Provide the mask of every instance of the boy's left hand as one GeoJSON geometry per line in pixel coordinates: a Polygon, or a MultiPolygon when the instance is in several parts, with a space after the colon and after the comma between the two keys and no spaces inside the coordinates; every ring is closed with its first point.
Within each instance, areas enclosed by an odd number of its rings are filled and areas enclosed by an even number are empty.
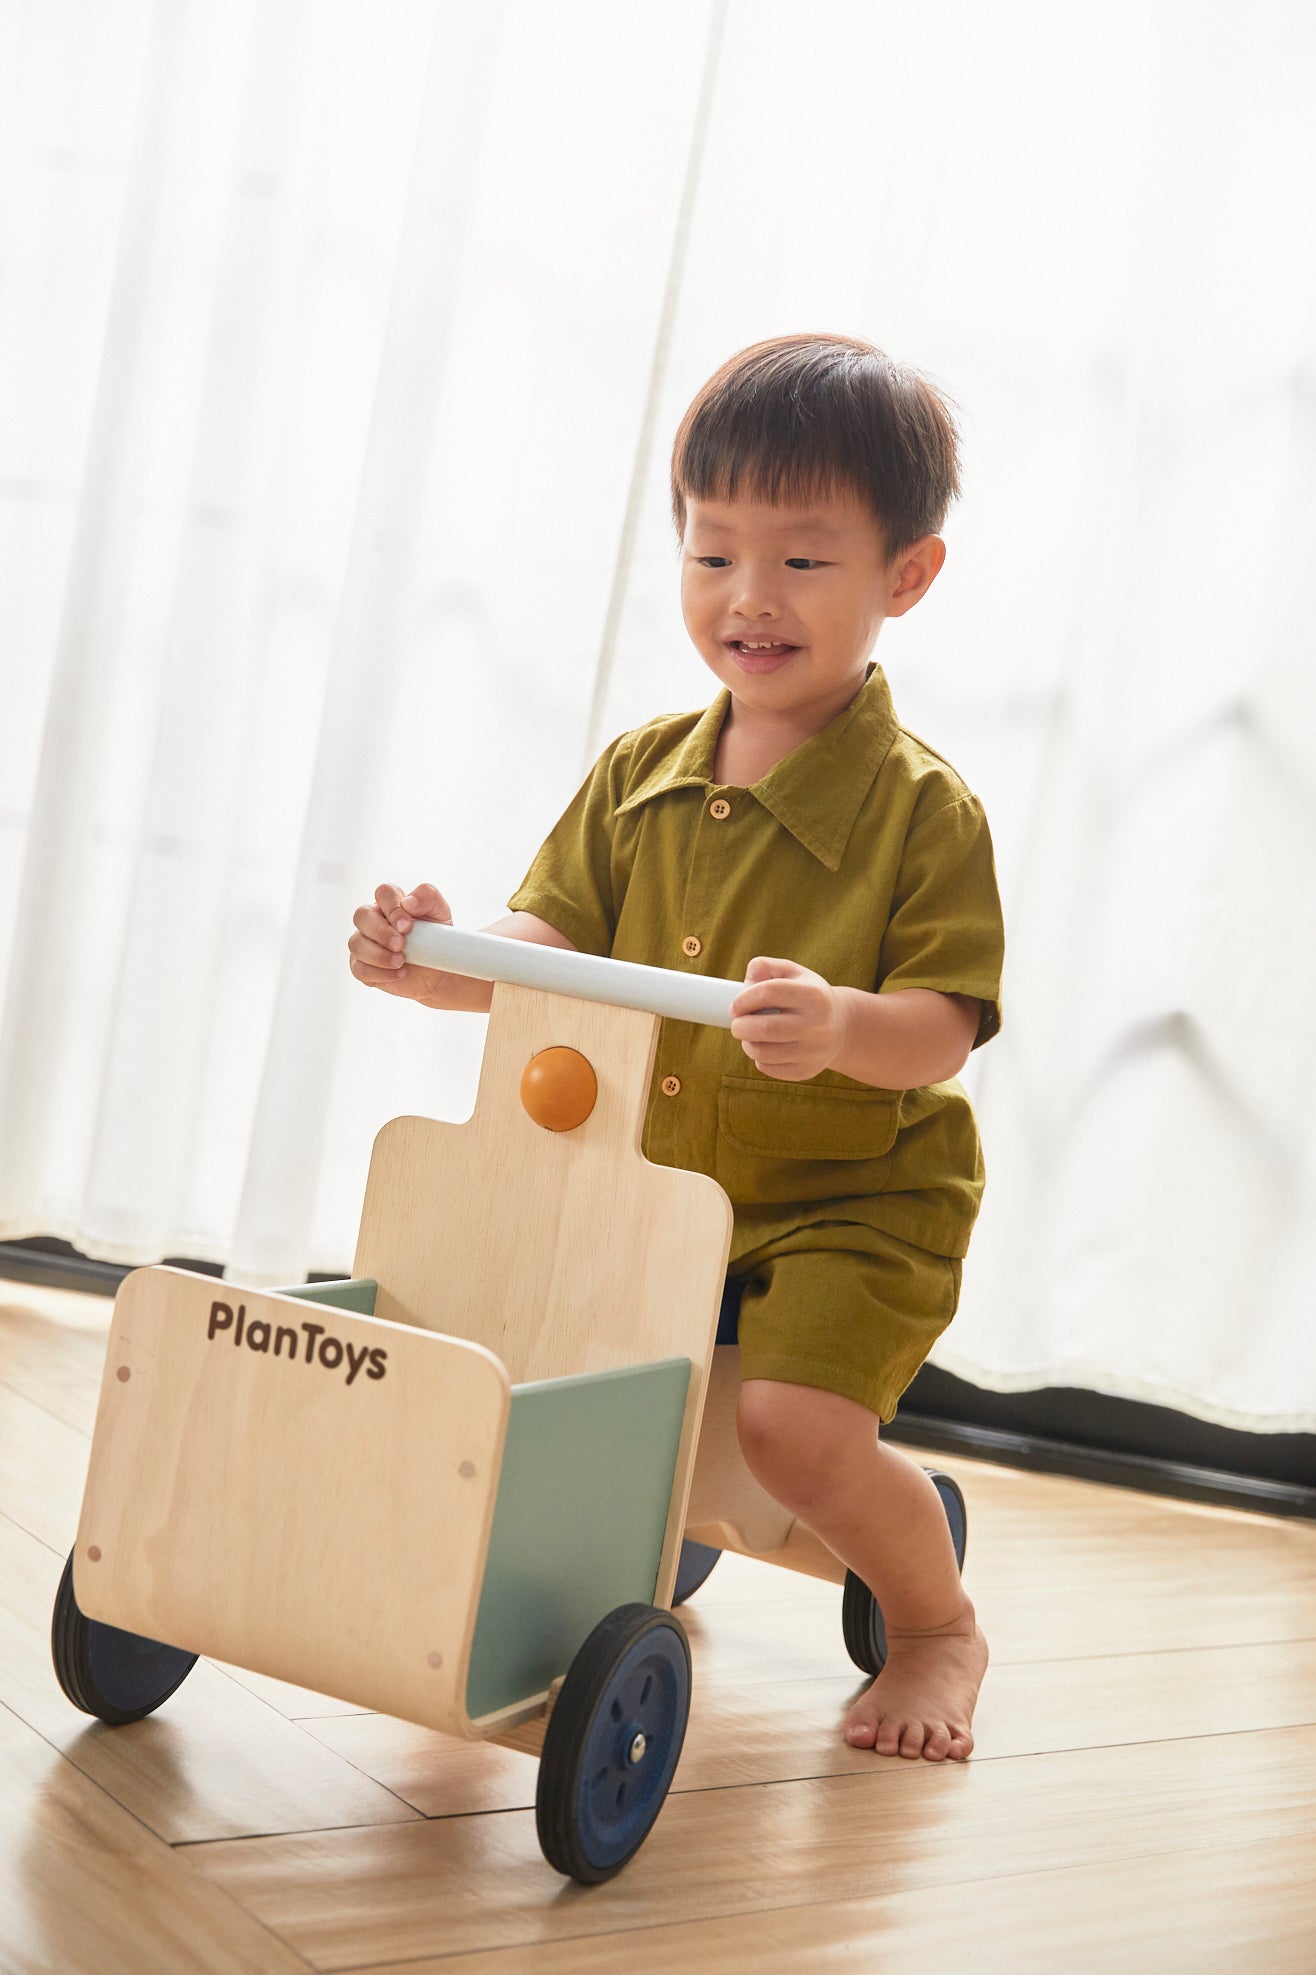
{"type": "Polygon", "coordinates": [[[760,1072],[781,1080],[806,1080],[827,1067],[840,1051],[844,1037],[844,1006],[837,990],[818,974],[789,960],[756,956],[747,966],[745,989],[733,1000],[731,1031],[760,1072]]]}

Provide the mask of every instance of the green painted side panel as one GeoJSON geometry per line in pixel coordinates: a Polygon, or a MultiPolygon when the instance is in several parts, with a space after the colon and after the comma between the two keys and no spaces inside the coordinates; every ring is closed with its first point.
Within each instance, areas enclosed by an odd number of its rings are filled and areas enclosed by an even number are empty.
{"type": "Polygon", "coordinates": [[[608,1611],[627,1602],[653,1602],[691,1369],[689,1359],[681,1359],[512,1387],[506,1443],[467,1681],[467,1713],[475,1719],[544,1691],[567,1668],[586,1636],[608,1611]]]}
{"type": "Polygon", "coordinates": [[[339,1308],[362,1315],[373,1316],[378,1284],[370,1278],[302,1285],[281,1289],[274,1293],[339,1308]]]}

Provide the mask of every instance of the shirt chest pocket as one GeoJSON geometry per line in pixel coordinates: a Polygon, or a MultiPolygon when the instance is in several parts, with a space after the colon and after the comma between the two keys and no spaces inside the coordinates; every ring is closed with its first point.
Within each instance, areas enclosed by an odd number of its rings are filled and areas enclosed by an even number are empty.
{"type": "Polygon", "coordinates": [[[720,1088],[715,1175],[735,1206],[825,1201],[882,1191],[887,1181],[891,1153],[900,1126],[901,1092],[861,1090],[724,1076],[720,1088]]]}

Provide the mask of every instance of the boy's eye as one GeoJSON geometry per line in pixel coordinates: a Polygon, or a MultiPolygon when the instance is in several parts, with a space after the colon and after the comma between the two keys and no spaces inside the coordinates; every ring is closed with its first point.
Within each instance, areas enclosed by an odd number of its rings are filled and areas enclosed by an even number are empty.
{"type": "MultiPolygon", "coordinates": [[[[820,560],[800,557],[786,558],[786,566],[798,569],[809,569],[824,566],[820,560]]],[[[720,567],[729,566],[729,558],[718,556],[703,556],[696,558],[704,567],[720,567]]]]}

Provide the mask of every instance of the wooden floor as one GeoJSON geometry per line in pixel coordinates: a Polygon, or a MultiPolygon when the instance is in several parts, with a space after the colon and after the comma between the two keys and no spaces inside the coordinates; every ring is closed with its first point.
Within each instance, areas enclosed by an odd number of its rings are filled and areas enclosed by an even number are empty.
{"type": "Polygon", "coordinates": [[[941,1458],[964,1486],[971,1516],[967,1579],[994,1651],[968,1765],[927,1765],[847,1749],[837,1723],[857,1684],[842,1647],[836,1590],[728,1556],[685,1612],[695,1662],[695,1709],[672,1796],[638,1859],[607,1886],[584,1890],[553,1874],[536,1849],[531,1758],[453,1741],[246,1673],[202,1663],[158,1716],[122,1730],[91,1723],[62,1699],[49,1664],[51,1600],[75,1528],[110,1309],[107,1301],[0,1284],[0,1969],[100,1975],[301,1969],[578,1975],[602,1970],[980,1972],[1191,1971],[1309,1975],[1316,1966],[1316,1528],[941,1458]]]}

